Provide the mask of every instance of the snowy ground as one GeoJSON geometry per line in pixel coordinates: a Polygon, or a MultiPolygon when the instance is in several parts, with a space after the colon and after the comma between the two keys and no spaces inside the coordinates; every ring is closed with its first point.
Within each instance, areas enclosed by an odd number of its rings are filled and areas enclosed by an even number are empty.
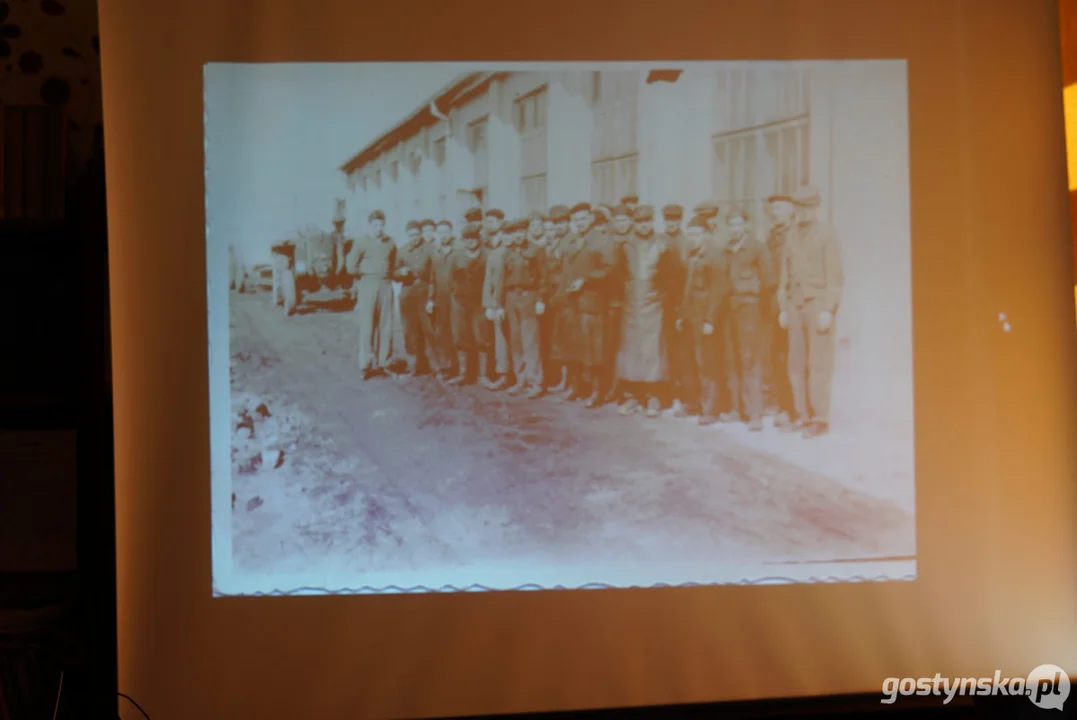
{"type": "Polygon", "coordinates": [[[770,430],[757,435],[735,426],[700,428],[689,420],[619,416],[612,407],[595,411],[549,399],[529,400],[475,388],[447,388],[431,378],[395,378],[361,382],[357,371],[355,318],[352,313],[316,312],[288,318],[263,294],[231,294],[231,378],[235,431],[232,451],[233,549],[235,572],[292,574],[319,567],[362,573],[470,563],[662,563],[671,559],[721,563],[816,561],[915,554],[912,479],[907,470],[886,471],[886,454],[895,452],[883,429],[836,429],[830,437],[808,440],[770,430]]]}

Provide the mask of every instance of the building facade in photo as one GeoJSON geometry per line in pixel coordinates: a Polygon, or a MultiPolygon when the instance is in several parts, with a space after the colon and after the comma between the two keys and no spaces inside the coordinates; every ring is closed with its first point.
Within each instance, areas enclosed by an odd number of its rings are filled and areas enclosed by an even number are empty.
{"type": "MultiPolygon", "coordinates": [[[[655,206],[674,201],[689,206],[706,199],[747,204],[759,219],[764,198],[775,192],[789,192],[810,180],[812,155],[827,155],[827,147],[813,148],[811,71],[808,66],[778,63],[737,65],[662,72],[626,70],[475,73],[460,79],[343,166],[354,195],[356,221],[377,207],[389,214],[389,231],[399,233],[408,219],[426,217],[459,219],[466,208],[476,205],[501,208],[509,217],[547,208],[552,204],[581,202],[614,203],[622,196],[634,193],[655,206]]],[[[816,146],[827,139],[817,132],[816,146]]]]}
{"type": "Polygon", "coordinates": [[[846,408],[863,404],[878,390],[877,370],[911,394],[907,116],[904,67],[871,62],[827,63],[754,62],[693,65],[678,71],[619,69],[561,69],[518,72],[475,72],[460,78],[342,166],[349,188],[348,223],[351,234],[364,232],[368,212],[379,208],[387,214],[387,232],[400,239],[408,219],[448,218],[458,226],[468,207],[500,208],[508,218],[580,201],[611,204],[630,194],[658,208],[670,202],[691,208],[704,199],[748,209],[756,235],[764,239],[769,228],[764,209],[765,197],[811,183],[822,192],[821,218],[834,224],[842,244],[847,288],[838,318],[839,356],[835,377],[834,420],[837,425],[846,408]],[[890,323],[885,333],[872,323],[890,323]]]}

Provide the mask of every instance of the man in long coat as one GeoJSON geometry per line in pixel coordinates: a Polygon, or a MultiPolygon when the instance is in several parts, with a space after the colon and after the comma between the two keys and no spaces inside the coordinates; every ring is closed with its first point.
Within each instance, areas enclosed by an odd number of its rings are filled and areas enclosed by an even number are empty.
{"type": "Polygon", "coordinates": [[[606,328],[608,309],[608,278],[612,263],[609,240],[596,225],[590,203],[580,203],[573,207],[570,214],[574,233],[578,239],[564,255],[563,283],[575,315],[573,354],[582,371],[573,392],[567,400],[588,398],[587,407],[597,408],[603,405],[609,392],[608,375],[604,370],[606,355],[606,328]]]}
{"type": "Polygon", "coordinates": [[[677,252],[653,231],[653,207],[641,204],[634,213],[634,230],[620,247],[625,272],[622,326],[617,364],[617,375],[632,398],[621,408],[625,415],[644,405],[649,416],[656,417],[661,409],[659,395],[662,385],[669,379],[669,365],[664,324],[673,297],[678,263],[677,252]]]}
{"type": "Polygon", "coordinates": [[[508,249],[503,228],[503,212],[495,209],[488,211],[485,224],[486,268],[483,296],[486,315],[491,324],[491,334],[495,352],[496,362],[493,375],[485,379],[486,386],[492,390],[503,390],[512,387],[516,381],[513,375],[506,311],[501,302],[504,280],[504,258],[508,249]]]}
{"type": "Polygon", "coordinates": [[[485,279],[486,252],[482,245],[480,224],[473,222],[465,225],[461,234],[462,247],[454,249],[451,255],[451,265],[452,325],[454,344],[458,353],[463,355],[462,362],[463,372],[454,379],[453,384],[470,385],[476,383],[480,373],[480,358],[485,356],[488,368],[493,366],[494,358],[488,347],[486,330],[488,323],[483,306],[483,287],[485,279]]]}
{"type": "MultiPolygon", "coordinates": [[[[669,356],[671,381],[668,388],[675,414],[683,406],[688,380],[687,375],[693,371],[692,359],[682,355],[681,350],[687,348],[674,328],[679,302],[670,304],[665,324],[666,342],[667,351],[669,356]]],[[[684,207],[677,204],[668,204],[662,208],[662,214],[664,227],[660,239],[676,251],[677,275],[672,281],[675,295],[679,296],[684,288],[685,276],[688,254],[691,248],[689,240],[682,226],[684,207]]]]}

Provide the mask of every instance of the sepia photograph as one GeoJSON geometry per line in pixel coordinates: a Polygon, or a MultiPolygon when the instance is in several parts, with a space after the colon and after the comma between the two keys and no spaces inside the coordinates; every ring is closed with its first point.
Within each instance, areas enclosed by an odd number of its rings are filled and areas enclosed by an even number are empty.
{"type": "Polygon", "coordinates": [[[911,251],[907,72],[904,60],[628,63],[389,63],[207,64],[204,69],[207,287],[210,391],[213,591],[218,596],[609,588],[735,584],[902,581],[916,578],[911,251]]]}

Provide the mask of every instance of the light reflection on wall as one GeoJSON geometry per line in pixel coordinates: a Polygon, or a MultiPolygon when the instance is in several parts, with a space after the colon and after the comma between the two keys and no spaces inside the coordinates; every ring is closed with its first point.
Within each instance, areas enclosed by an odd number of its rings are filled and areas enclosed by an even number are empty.
{"type": "Polygon", "coordinates": [[[1064,103],[1065,127],[1067,146],[1067,159],[1069,190],[1072,192],[1077,189],[1077,83],[1064,88],[1064,103]]]}
{"type": "MultiPolygon", "coordinates": [[[[1065,126],[1067,153],[1068,182],[1070,194],[1077,190],[1077,83],[1064,88],[1064,104],[1065,126]]],[[[1075,313],[1077,313],[1077,286],[1075,286],[1075,313]]],[[[1075,240],[1074,247],[1077,253],[1077,240],[1075,240]]],[[[1077,231],[1076,227],[1071,231],[1077,231]]]]}

